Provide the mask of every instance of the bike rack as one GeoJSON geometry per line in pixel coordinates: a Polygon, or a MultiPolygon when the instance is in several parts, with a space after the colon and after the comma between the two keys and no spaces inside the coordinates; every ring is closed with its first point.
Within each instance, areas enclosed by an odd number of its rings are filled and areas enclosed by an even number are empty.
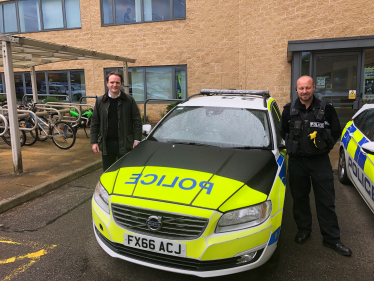
{"type": "MultiPolygon", "coordinates": [[[[25,113],[23,114],[18,114],[18,119],[22,119],[28,116],[31,114],[34,116],[36,121],[35,122],[34,126],[31,128],[29,128],[19,127],[20,130],[30,131],[35,130],[38,124],[37,120],[36,115],[35,113],[29,110],[23,110],[17,109],[17,113],[25,113]]],[[[0,117],[4,120],[6,120],[6,124],[5,127],[8,127],[8,118],[5,116],[1,114],[0,113],[0,117]]],[[[4,111],[8,111],[8,109],[1,108],[0,110],[4,111]]],[[[3,133],[4,133],[8,130],[6,128],[3,133]]],[[[1,133],[0,137],[2,135],[1,133]]],[[[0,128],[2,128],[1,126],[0,128]]]]}
{"type": "MultiPolygon", "coordinates": [[[[80,122],[81,116],[81,112],[80,108],[78,108],[77,104],[73,103],[68,103],[50,102],[45,103],[47,104],[43,104],[41,105],[50,106],[50,108],[54,108],[51,106],[57,106],[69,108],[73,108],[77,110],[79,115],[78,117],[68,116],[62,116],[59,121],[71,122],[72,123],[77,124],[80,122]]],[[[62,110],[59,110],[60,113],[67,113],[71,111],[67,109],[66,109],[62,110]]],[[[38,107],[40,104],[35,105],[38,107]]]]}
{"type": "MultiPolygon", "coordinates": [[[[63,95],[47,94],[39,94],[38,92],[38,96],[53,97],[63,97],[68,98],[69,103],[70,101],[70,99],[68,95],[63,95]]],[[[25,105],[27,97],[29,96],[33,97],[33,94],[26,94],[24,95],[23,96],[21,102],[24,106],[25,105]]]]}
{"type": "Polygon", "coordinates": [[[8,121],[5,117],[4,115],[0,114],[0,118],[2,119],[4,123],[4,127],[2,126],[0,126],[0,128],[4,129],[1,133],[0,131],[0,136],[2,136],[7,132],[8,128],[8,121]]]}

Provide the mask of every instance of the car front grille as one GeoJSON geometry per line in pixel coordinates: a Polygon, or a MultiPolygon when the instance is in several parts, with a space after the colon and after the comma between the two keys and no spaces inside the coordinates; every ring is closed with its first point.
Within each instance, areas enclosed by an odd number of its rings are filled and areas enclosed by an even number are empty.
{"type": "Polygon", "coordinates": [[[123,228],[136,233],[145,234],[151,236],[169,239],[180,240],[189,240],[198,238],[202,235],[208,223],[208,219],[199,217],[189,216],[157,211],[149,209],[138,208],[120,204],[111,204],[112,208],[112,214],[116,223],[123,228]],[[162,217],[162,225],[160,229],[156,231],[148,228],[146,222],[150,216],[162,217]]]}
{"type": "Polygon", "coordinates": [[[207,271],[220,270],[228,268],[236,267],[253,263],[259,260],[262,255],[264,249],[258,250],[253,260],[244,264],[238,264],[239,257],[235,257],[223,259],[215,260],[203,261],[194,259],[162,254],[130,247],[124,245],[119,243],[115,243],[109,240],[101,234],[99,230],[95,226],[95,231],[99,238],[108,248],[122,256],[141,261],[157,265],[162,266],[184,270],[197,271],[207,271]]]}

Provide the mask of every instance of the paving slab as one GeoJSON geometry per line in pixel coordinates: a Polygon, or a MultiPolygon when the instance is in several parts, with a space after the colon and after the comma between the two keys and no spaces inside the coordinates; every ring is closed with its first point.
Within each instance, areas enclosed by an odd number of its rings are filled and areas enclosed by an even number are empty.
{"type": "Polygon", "coordinates": [[[67,150],[63,150],[54,145],[53,141],[49,139],[45,141],[37,141],[33,146],[23,146],[21,149],[23,170],[22,174],[14,174],[12,154],[11,148],[0,138],[0,213],[52,190],[68,182],[97,169],[102,169],[101,154],[96,154],[92,152],[90,142],[83,130],[78,130],[76,141],[73,147],[67,150]]]}

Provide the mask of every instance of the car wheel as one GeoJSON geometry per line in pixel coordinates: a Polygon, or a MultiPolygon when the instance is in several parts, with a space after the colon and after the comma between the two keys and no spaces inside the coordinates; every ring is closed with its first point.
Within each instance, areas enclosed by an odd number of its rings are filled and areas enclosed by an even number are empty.
{"type": "Polygon", "coordinates": [[[343,184],[350,184],[350,181],[348,177],[347,172],[345,156],[344,149],[340,149],[339,157],[338,172],[338,177],[339,181],[343,184]]]}

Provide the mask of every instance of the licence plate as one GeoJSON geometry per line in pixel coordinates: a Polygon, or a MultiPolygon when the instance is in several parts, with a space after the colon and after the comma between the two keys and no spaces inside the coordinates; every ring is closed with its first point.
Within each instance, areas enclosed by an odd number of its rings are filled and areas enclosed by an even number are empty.
{"type": "Polygon", "coordinates": [[[186,244],[180,243],[171,242],[170,240],[161,239],[157,238],[150,238],[129,234],[124,234],[124,245],[127,246],[144,250],[171,255],[175,256],[186,257],[186,244]]]}

